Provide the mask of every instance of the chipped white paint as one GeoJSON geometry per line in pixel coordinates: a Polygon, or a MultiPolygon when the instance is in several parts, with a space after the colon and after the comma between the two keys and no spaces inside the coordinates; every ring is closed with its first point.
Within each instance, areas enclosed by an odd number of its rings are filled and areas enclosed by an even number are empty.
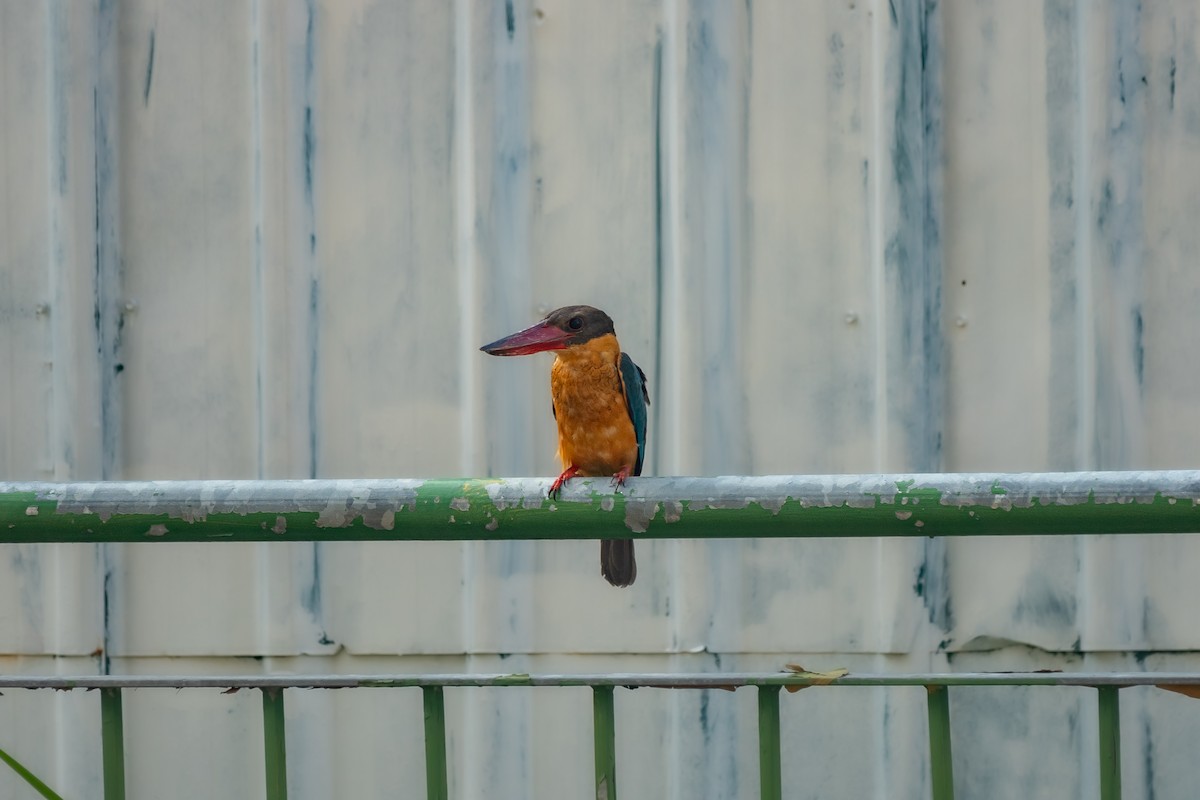
{"type": "Polygon", "coordinates": [[[647,531],[650,523],[656,516],[660,508],[660,503],[656,501],[630,497],[625,500],[625,526],[635,533],[643,533],[647,531]]]}
{"type": "Polygon", "coordinates": [[[134,513],[164,515],[189,523],[206,520],[212,514],[243,515],[256,512],[309,512],[318,514],[317,527],[348,527],[360,519],[366,527],[377,530],[393,529],[396,513],[415,508],[417,492],[425,482],[420,480],[365,480],[300,484],[264,481],[134,482],[45,484],[39,496],[57,503],[58,513],[96,514],[103,522],[114,516],[134,513]]]}

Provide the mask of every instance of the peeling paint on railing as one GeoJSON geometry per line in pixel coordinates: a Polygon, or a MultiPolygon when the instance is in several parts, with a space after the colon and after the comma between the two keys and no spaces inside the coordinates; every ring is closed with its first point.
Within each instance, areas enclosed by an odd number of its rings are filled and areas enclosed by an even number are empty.
{"type": "Polygon", "coordinates": [[[405,540],[897,536],[1200,532],[1200,471],[1150,472],[635,478],[618,492],[606,479],[573,480],[557,500],[547,498],[549,479],[433,480],[180,481],[83,483],[0,483],[0,542],[405,540]]]}

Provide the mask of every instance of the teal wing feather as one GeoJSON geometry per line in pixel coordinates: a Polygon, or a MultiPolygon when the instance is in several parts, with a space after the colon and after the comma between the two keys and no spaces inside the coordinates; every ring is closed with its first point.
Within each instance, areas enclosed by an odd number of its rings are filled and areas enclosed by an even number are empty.
{"type": "Polygon", "coordinates": [[[650,402],[645,374],[626,353],[622,352],[620,358],[620,367],[625,401],[635,432],[638,444],[638,458],[632,475],[641,475],[645,452],[648,411],[647,407],[650,402]]]}

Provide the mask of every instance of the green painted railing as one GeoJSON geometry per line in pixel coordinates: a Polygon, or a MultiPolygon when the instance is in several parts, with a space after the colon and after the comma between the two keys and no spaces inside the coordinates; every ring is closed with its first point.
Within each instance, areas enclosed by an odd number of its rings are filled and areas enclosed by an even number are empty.
{"type": "Polygon", "coordinates": [[[434,540],[944,536],[1105,533],[1191,533],[1200,531],[1200,471],[1158,472],[790,476],[701,478],[634,478],[617,494],[607,480],[575,479],[555,502],[545,496],[550,482],[543,479],[446,480],[182,481],[85,483],[0,483],[0,542],[85,542],[434,540]]]}
{"type": "MultiPolygon", "coordinates": [[[[575,480],[556,502],[546,498],[547,479],[474,480],[208,481],[76,483],[0,483],[0,543],[83,542],[438,540],[759,537],[833,537],[1200,533],[1200,471],[1043,474],[808,476],[631,479],[622,493],[614,493],[606,480],[575,480]]],[[[364,687],[420,688],[423,693],[427,797],[446,800],[449,791],[444,693],[453,687],[584,686],[592,688],[596,797],[617,798],[614,694],[617,688],[701,689],[755,687],[758,693],[759,769],[762,799],[782,798],[780,734],[781,689],[814,686],[913,686],[927,691],[930,773],[933,800],[950,800],[954,794],[950,694],[972,686],[1079,686],[1097,689],[1100,786],[1101,800],[1120,798],[1119,689],[1145,684],[1200,694],[1200,674],[998,673],[834,676],[785,672],[752,674],[463,675],[198,677],[85,676],[76,678],[0,676],[0,688],[100,689],[105,800],[124,800],[125,787],[121,691],[126,688],[250,688],[262,691],[267,800],[286,798],[285,690],[364,687]]]]}
{"type": "Polygon", "coordinates": [[[758,702],[760,797],[764,800],[780,800],[783,796],[781,777],[782,756],[780,732],[781,689],[816,687],[923,687],[928,695],[929,758],[933,800],[951,800],[954,796],[950,730],[950,693],[980,686],[1070,686],[1096,689],[1099,714],[1099,783],[1101,800],[1120,799],[1119,689],[1134,686],[1153,686],[1193,694],[1200,693],[1200,675],[1193,673],[1054,673],[866,674],[835,677],[817,673],[618,674],[531,675],[527,674],[413,675],[215,676],[194,677],[124,676],[36,677],[0,676],[0,691],[12,688],[72,690],[100,689],[105,800],[124,799],[124,761],[121,693],[123,689],[181,688],[254,689],[262,693],[267,800],[283,800],[287,797],[284,710],[285,690],[365,688],[419,688],[423,691],[427,797],[431,800],[447,800],[449,786],[444,695],[448,687],[588,687],[592,688],[596,797],[617,799],[614,696],[616,688],[685,690],[757,688],[758,702]]]}

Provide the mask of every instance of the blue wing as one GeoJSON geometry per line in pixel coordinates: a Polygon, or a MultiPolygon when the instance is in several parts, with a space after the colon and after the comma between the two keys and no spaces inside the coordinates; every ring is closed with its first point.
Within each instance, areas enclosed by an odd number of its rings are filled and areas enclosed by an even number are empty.
{"type": "Polygon", "coordinates": [[[649,398],[645,374],[626,353],[622,352],[620,358],[620,368],[626,405],[633,425],[638,444],[638,458],[632,475],[641,475],[645,451],[649,398]]]}

